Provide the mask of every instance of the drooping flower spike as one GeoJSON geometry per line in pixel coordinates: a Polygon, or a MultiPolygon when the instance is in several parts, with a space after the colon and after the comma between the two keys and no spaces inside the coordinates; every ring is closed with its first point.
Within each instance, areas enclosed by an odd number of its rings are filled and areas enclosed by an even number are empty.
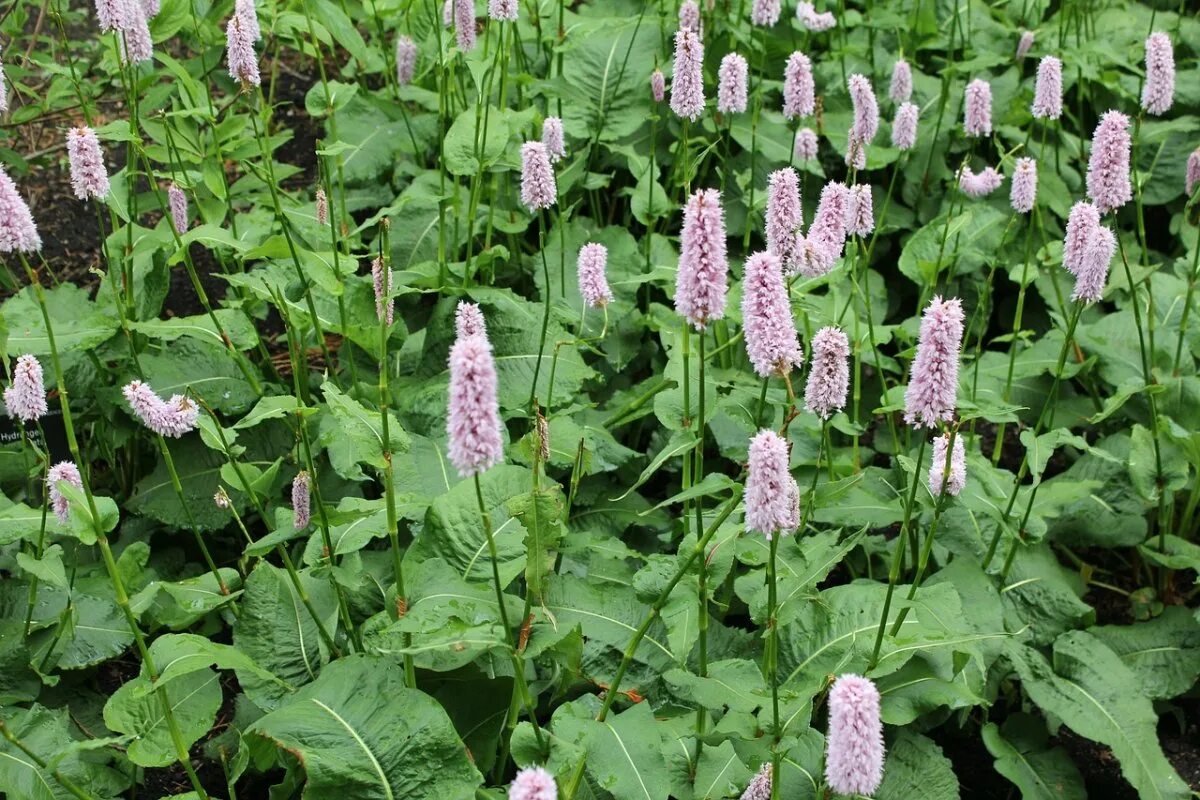
{"type": "Polygon", "coordinates": [[[747,354],[756,373],[761,377],[784,375],[802,364],[803,356],[794,322],[780,259],[771,252],[758,252],[746,259],[743,283],[742,312],[747,354]]]}
{"type": "Polygon", "coordinates": [[[718,85],[717,110],[722,113],[743,113],[747,110],[748,80],[748,65],[744,57],[736,53],[728,53],[721,61],[718,73],[718,85]]]}
{"type": "Polygon", "coordinates": [[[449,361],[450,374],[447,425],[449,441],[449,458],[464,478],[483,472],[503,460],[503,441],[497,394],[498,382],[492,349],[484,330],[470,335],[459,335],[450,352],[449,361]]]}
{"type": "Polygon", "coordinates": [[[519,770],[509,787],[508,800],[558,800],[558,792],[556,784],[552,774],[541,766],[533,766],[519,770]]]}
{"type": "Polygon", "coordinates": [[[803,52],[795,51],[789,56],[785,70],[783,94],[783,114],[788,120],[813,115],[815,108],[815,86],[810,59],[803,52]]]}
{"type": "Polygon", "coordinates": [[[849,386],[849,342],[845,333],[836,327],[824,327],[814,335],[811,344],[811,365],[804,396],[806,408],[825,421],[844,408],[849,386]]]}
{"type": "Polygon", "coordinates": [[[960,299],[954,298],[944,300],[939,296],[935,296],[923,313],[915,359],[912,364],[910,381],[906,390],[904,419],[909,426],[934,428],[941,422],[952,421],[955,412],[958,383],[959,358],[963,335],[964,315],[960,299]]]}
{"type": "Polygon", "coordinates": [[[1172,42],[1167,34],[1162,32],[1154,32],[1145,41],[1145,52],[1146,74],[1141,99],[1142,108],[1148,113],[1154,115],[1161,115],[1172,107],[1175,89],[1175,67],[1172,42]]]}
{"type": "Polygon", "coordinates": [[[747,531],[761,533],[769,540],[777,534],[786,535],[791,532],[792,510],[790,487],[793,481],[789,471],[789,444],[774,431],[765,429],[758,432],[750,441],[748,451],[748,468],[745,491],[745,523],[747,531]]]}
{"type": "Polygon", "coordinates": [[[12,382],[3,392],[3,398],[9,417],[21,420],[26,423],[34,422],[48,413],[43,370],[39,360],[33,355],[25,354],[18,357],[13,371],[12,382]]]}
{"type": "Polygon", "coordinates": [[[806,0],[801,0],[797,5],[796,17],[806,29],[813,32],[822,32],[836,27],[836,17],[830,12],[816,12],[814,5],[806,0]]]}
{"type": "Polygon", "coordinates": [[[1033,208],[1036,201],[1038,177],[1037,168],[1037,162],[1031,158],[1023,157],[1017,159],[1014,166],[1010,199],[1012,207],[1017,213],[1029,213],[1033,208]]]}
{"type": "Polygon", "coordinates": [[[94,198],[102,199],[108,194],[110,187],[109,179],[104,163],[103,154],[98,138],[92,129],[85,126],[69,129],[67,137],[67,148],[72,187],[77,198],[83,200],[94,198]]]}
{"type": "Polygon", "coordinates": [[[702,115],[705,103],[702,71],[704,55],[704,47],[696,32],[686,29],[681,29],[675,34],[674,68],[672,80],[670,107],[679,118],[695,121],[702,115]]]}
{"type": "Polygon", "coordinates": [[[35,252],[41,249],[42,242],[29,207],[19,193],[14,183],[2,166],[0,166],[0,252],[35,252]]]}
{"type": "Polygon", "coordinates": [[[614,300],[606,275],[608,251],[602,243],[587,243],[580,249],[577,261],[577,272],[580,293],[587,306],[593,308],[602,308],[614,300]]]}
{"type": "Polygon", "coordinates": [[[918,107],[910,102],[903,102],[897,110],[892,129],[892,140],[893,146],[902,151],[910,150],[915,146],[917,138],[919,111],[918,107]]]}
{"type": "Polygon", "coordinates": [[[964,165],[961,169],[959,175],[959,185],[964,194],[973,198],[978,198],[986,196],[997,189],[1003,181],[1003,174],[991,166],[987,167],[977,174],[968,166],[964,165]]]}
{"type": "Polygon", "coordinates": [[[685,206],[674,300],[676,312],[685,317],[694,328],[702,331],[712,322],[724,317],[728,279],[728,268],[725,221],[719,191],[715,189],[700,189],[693,194],[685,206]]]}
{"type": "Polygon", "coordinates": [[[872,795],[878,789],[883,777],[884,763],[884,747],[880,709],[880,695],[875,685],[870,679],[855,674],[843,674],[835,681],[829,692],[829,728],[827,737],[826,782],[834,792],[844,795],[872,795]]]}
{"type": "Polygon", "coordinates": [[[523,143],[522,150],[521,201],[531,213],[551,207],[555,204],[557,191],[555,178],[548,151],[543,142],[530,142],[523,143]]]}
{"type": "Polygon", "coordinates": [[[295,477],[292,484],[291,491],[293,510],[293,529],[302,530],[308,526],[311,518],[311,497],[310,493],[311,481],[309,473],[302,469],[295,477]]]}
{"type": "Polygon", "coordinates": [[[194,403],[183,395],[176,394],[164,402],[150,386],[139,380],[135,380],[123,387],[123,393],[135,416],[151,431],[164,437],[178,438],[195,429],[198,423],[199,409],[194,403]]]}
{"type": "Polygon", "coordinates": [[[928,474],[928,483],[931,494],[937,499],[942,493],[944,484],[945,495],[956,496],[965,488],[967,477],[963,436],[955,435],[950,461],[948,477],[946,471],[947,448],[949,435],[944,434],[934,438],[932,460],[928,474]]]}
{"type": "Polygon", "coordinates": [[[1086,180],[1087,192],[1102,216],[1116,210],[1132,199],[1132,189],[1130,181],[1130,149],[1129,118],[1120,112],[1111,109],[1102,115],[1094,133],[1086,180]]]}
{"type": "Polygon", "coordinates": [[[1060,119],[1062,112],[1062,101],[1063,89],[1061,60],[1053,56],[1045,56],[1039,63],[1035,87],[1035,95],[1031,110],[1032,114],[1035,118],[1050,119],[1060,119]]]}
{"type": "Polygon", "coordinates": [[[81,473],[75,463],[68,461],[63,461],[51,467],[47,472],[46,481],[50,503],[57,519],[63,525],[67,525],[70,519],[69,514],[70,504],[68,498],[59,490],[59,483],[62,482],[81,490],[83,487],[81,473]]]}
{"type": "Polygon", "coordinates": [[[992,99],[990,83],[981,79],[975,79],[969,83],[965,90],[964,103],[964,130],[967,135],[973,137],[981,137],[990,136],[992,131],[992,122],[991,113],[992,99]]]}

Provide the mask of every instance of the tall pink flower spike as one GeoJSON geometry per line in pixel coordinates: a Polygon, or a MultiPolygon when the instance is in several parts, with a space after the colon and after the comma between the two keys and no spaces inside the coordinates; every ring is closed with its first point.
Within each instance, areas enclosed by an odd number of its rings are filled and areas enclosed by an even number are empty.
{"type": "Polygon", "coordinates": [[[1017,213],[1029,213],[1033,208],[1036,201],[1038,178],[1037,163],[1033,158],[1023,158],[1016,159],[1013,172],[1010,199],[1012,207],[1017,213]]]}
{"type": "Polygon", "coordinates": [[[823,327],[812,339],[811,369],[807,380],[804,399],[806,407],[825,421],[844,408],[849,386],[849,342],[846,334],[837,327],[823,327]]]}
{"type": "Polygon", "coordinates": [[[42,242],[29,207],[19,193],[14,183],[1,165],[0,168],[0,252],[35,252],[41,249],[42,242]]]}
{"type": "Polygon", "coordinates": [[[948,480],[944,481],[946,477],[946,466],[948,434],[942,434],[934,439],[932,459],[928,474],[928,483],[931,494],[936,498],[942,494],[944,482],[946,495],[957,496],[965,487],[967,478],[963,435],[955,435],[950,461],[948,480]]]}
{"type": "Polygon", "coordinates": [[[812,115],[815,110],[815,87],[810,59],[803,52],[795,51],[789,57],[785,69],[783,95],[783,114],[788,120],[812,115]]]}
{"type": "Polygon", "coordinates": [[[1111,109],[1102,115],[1094,133],[1086,180],[1088,194],[1102,216],[1116,210],[1133,198],[1130,180],[1130,150],[1129,117],[1117,111],[1111,109]]]}
{"type": "Polygon", "coordinates": [[[25,354],[18,357],[13,370],[12,384],[3,391],[3,399],[9,416],[27,423],[35,422],[48,413],[43,370],[39,360],[33,355],[25,354]]]}
{"type": "Polygon", "coordinates": [[[311,498],[310,491],[311,481],[309,473],[302,469],[295,477],[292,484],[291,491],[293,510],[293,529],[298,530],[306,528],[309,524],[311,517],[311,498]]]}
{"type": "Polygon", "coordinates": [[[892,140],[893,146],[902,151],[910,150],[915,146],[917,137],[919,110],[916,105],[910,102],[903,102],[897,110],[892,130],[892,140]]]}
{"type": "Polygon", "coordinates": [[[1147,113],[1158,116],[1169,110],[1173,103],[1175,88],[1175,66],[1171,39],[1165,32],[1154,32],[1145,41],[1145,51],[1146,73],[1141,100],[1142,107],[1147,113]]]}
{"type": "Polygon", "coordinates": [[[992,129],[992,120],[991,113],[992,99],[990,83],[981,79],[975,79],[969,83],[965,90],[964,103],[964,130],[967,135],[973,137],[983,137],[991,135],[992,129]]]}
{"type": "Polygon", "coordinates": [[[759,252],[750,256],[745,263],[742,304],[743,328],[747,354],[756,373],[763,378],[790,373],[793,367],[801,366],[803,358],[791,310],[790,302],[779,257],[769,252],[759,252]]]}
{"type": "Polygon", "coordinates": [[[787,442],[772,430],[763,429],[750,440],[748,451],[748,468],[745,492],[745,523],[747,531],[761,533],[769,540],[776,534],[785,535],[793,530],[789,526],[793,516],[790,494],[791,476],[789,470],[789,447],[787,442]]]}
{"type": "Polygon", "coordinates": [[[899,104],[907,103],[911,98],[913,89],[913,81],[911,68],[907,61],[900,59],[895,62],[889,86],[889,97],[894,103],[899,104]]]}
{"type": "Polygon", "coordinates": [[[68,461],[62,461],[50,468],[47,473],[46,481],[50,503],[58,521],[63,525],[67,525],[70,521],[69,514],[70,504],[68,498],[61,493],[58,483],[62,482],[81,490],[83,487],[81,475],[75,463],[68,461]]]}
{"type": "Polygon", "coordinates": [[[781,13],[781,0],[752,0],[751,13],[751,20],[753,25],[763,27],[773,27],[779,20],[781,13]]]}
{"type": "Polygon", "coordinates": [[[724,213],[720,203],[720,192],[714,189],[700,189],[695,192],[685,205],[675,295],[675,308],[696,330],[704,330],[708,324],[724,317],[728,279],[728,265],[724,213]]]}
{"type": "Polygon", "coordinates": [[[1059,120],[1062,113],[1062,96],[1063,92],[1062,73],[1062,61],[1055,56],[1045,56],[1039,63],[1035,87],[1035,97],[1031,107],[1032,115],[1036,118],[1059,120]]]}
{"type": "Polygon", "coordinates": [[[747,110],[748,80],[748,65],[744,57],[736,53],[729,53],[722,59],[718,72],[718,83],[717,110],[722,113],[743,113],[747,110]]]}
{"type": "Polygon", "coordinates": [[[449,458],[464,479],[482,472],[503,461],[503,441],[497,394],[498,382],[492,349],[484,330],[472,335],[459,336],[450,351],[449,362],[450,378],[448,396],[447,430],[449,439],[449,458]]]}
{"type": "Polygon", "coordinates": [[[552,774],[541,766],[534,766],[520,769],[509,787],[508,800],[557,800],[558,792],[556,784],[552,774]]]}
{"type": "Polygon", "coordinates": [[[945,300],[936,295],[923,313],[915,359],[912,364],[910,380],[905,395],[905,422],[916,427],[936,427],[939,423],[952,421],[955,412],[958,383],[959,359],[964,327],[964,315],[960,299],[954,298],[945,300]]]}
{"type": "Polygon", "coordinates": [[[696,32],[686,29],[680,29],[675,36],[674,70],[672,79],[670,107],[679,118],[695,121],[702,115],[705,102],[704,98],[702,69],[704,54],[704,47],[696,32]]]}
{"type": "Polygon", "coordinates": [[[67,137],[68,158],[73,191],[78,199],[85,200],[92,198],[102,199],[109,193],[110,187],[109,177],[104,164],[103,152],[95,132],[90,127],[82,126],[69,129],[67,137]]]}
{"type": "Polygon", "coordinates": [[[557,191],[555,178],[547,147],[541,142],[525,142],[522,147],[521,201],[532,214],[555,205],[557,191]]]}
{"type": "Polygon", "coordinates": [[[846,795],[873,795],[882,781],[884,768],[884,747],[880,705],[880,695],[875,685],[870,679],[855,674],[843,674],[834,683],[829,692],[829,726],[827,738],[826,782],[835,793],[846,795]]]}
{"type": "Polygon", "coordinates": [[[608,250],[602,243],[587,243],[580,249],[577,261],[577,272],[580,293],[586,305],[592,308],[600,308],[612,302],[613,296],[606,277],[608,250]]]}
{"type": "Polygon", "coordinates": [[[793,168],[786,167],[770,174],[768,180],[767,206],[765,224],[765,235],[768,251],[777,256],[786,270],[795,271],[798,239],[803,221],[799,176],[793,168]]]}

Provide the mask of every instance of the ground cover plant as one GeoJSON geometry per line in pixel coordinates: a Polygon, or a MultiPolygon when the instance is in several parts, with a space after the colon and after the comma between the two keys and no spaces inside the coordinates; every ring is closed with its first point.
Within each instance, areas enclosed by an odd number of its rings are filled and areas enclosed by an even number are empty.
{"type": "Polygon", "coordinates": [[[6,3],[0,21],[0,235],[5,412],[0,431],[0,795],[15,800],[122,797],[605,800],[1191,797],[1200,787],[1200,617],[1194,607],[1200,555],[1200,328],[1194,320],[1200,252],[1200,20],[1188,3],[1061,0],[656,1],[472,0],[38,0],[6,3]]]}

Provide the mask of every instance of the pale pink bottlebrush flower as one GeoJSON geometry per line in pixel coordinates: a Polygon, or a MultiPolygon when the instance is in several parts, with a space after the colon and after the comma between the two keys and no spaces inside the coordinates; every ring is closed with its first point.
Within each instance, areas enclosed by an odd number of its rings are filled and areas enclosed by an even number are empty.
{"type": "Polygon", "coordinates": [[[694,121],[702,115],[705,103],[702,71],[704,52],[703,44],[695,31],[681,29],[675,33],[674,61],[670,105],[673,112],[681,118],[694,121]]]}
{"type": "Polygon", "coordinates": [[[815,159],[818,154],[818,139],[816,134],[811,128],[805,127],[799,129],[796,134],[794,145],[794,153],[797,158],[802,161],[809,161],[815,159]]]}
{"type": "Polygon", "coordinates": [[[784,530],[795,530],[799,528],[801,521],[800,502],[800,492],[798,484],[794,478],[790,478],[787,486],[788,516],[784,526],[784,530]]]}
{"type": "Polygon", "coordinates": [[[486,324],[482,312],[477,304],[461,300],[457,305],[455,319],[456,337],[460,339],[476,335],[486,336],[486,324]]]}
{"type": "Polygon", "coordinates": [[[783,114],[788,120],[813,115],[815,108],[815,87],[811,61],[803,52],[795,51],[789,57],[785,68],[783,94],[783,114]]]}
{"type": "Polygon", "coordinates": [[[812,3],[801,0],[797,6],[797,18],[808,31],[821,32],[836,27],[836,17],[830,12],[817,13],[812,3]]]}
{"type": "Polygon", "coordinates": [[[317,187],[315,194],[315,214],[318,224],[324,226],[329,223],[329,212],[327,196],[325,190],[321,187],[317,187]]]}
{"type": "Polygon", "coordinates": [[[474,50],[476,43],[475,12],[473,0],[454,0],[454,24],[458,49],[464,53],[474,50]]]}
{"type": "Polygon", "coordinates": [[[860,237],[866,237],[874,231],[873,202],[872,187],[868,184],[858,184],[850,189],[845,216],[845,226],[848,235],[856,235],[860,237]]]}
{"type": "Polygon", "coordinates": [[[1026,57],[1033,45],[1035,40],[1035,35],[1033,31],[1026,30],[1021,33],[1016,50],[1016,58],[1021,61],[1026,57]]]}
{"type": "Polygon", "coordinates": [[[128,6],[127,27],[122,28],[119,38],[121,46],[121,54],[125,62],[134,64],[150,61],[153,57],[153,42],[144,8],[138,0],[128,0],[128,6]]]}
{"type": "Polygon", "coordinates": [[[1117,242],[1114,233],[1106,227],[1098,225],[1094,230],[1082,255],[1076,276],[1076,282],[1071,299],[1087,303],[1094,303],[1101,299],[1105,288],[1110,264],[1117,250],[1117,242]]]}
{"type": "Polygon", "coordinates": [[[704,330],[709,323],[722,318],[725,310],[728,276],[728,268],[725,221],[719,191],[715,189],[700,189],[695,192],[685,206],[674,300],[676,312],[683,316],[698,330],[704,330]]]}
{"type": "Polygon", "coordinates": [[[156,16],[161,10],[160,0],[140,0],[143,12],[148,20],[156,16]]]}
{"type": "Polygon", "coordinates": [[[84,126],[70,129],[67,135],[67,148],[72,187],[77,199],[102,198],[108,195],[110,187],[109,179],[104,163],[103,154],[98,138],[91,128],[84,126]]]}
{"type": "Polygon", "coordinates": [[[992,131],[992,97],[990,83],[981,79],[975,79],[966,86],[964,97],[964,130],[967,135],[973,137],[980,137],[989,136],[992,131]]]}
{"type": "Polygon", "coordinates": [[[566,155],[565,142],[562,120],[558,117],[550,116],[544,119],[542,130],[542,140],[552,164],[556,163],[566,155]]]}
{"type": "Polygon", "coordinates": [[[894,103],[898,104],[907,103],[911,98],[913,87],[913,81],[911,68],[907,61],[902,59],[896,61],[893,67],[889,88],[889,96],[894,103]]]}
{"type": "Polygon", "coordinates": [[[581,248],[577,260],[577,270],[579,289],[584,302],[591,308],[600,308],[613,301],[613,296],[606,277],[608,250],[602,243],[588,243],[581,248]]]}
{"type": "Polygon", "coordinates": [[[1186,192],[1189,198],[1193,195],[1196,187],[1200,182],[1200,147],[1189,155],[1186,165],[1185,176],[1185,186],[1186,192]]]}
{"type": "Polygon", "coordinates": [[[150,386],[139,380],[135,380],[123,387],[123,393],[133,412],[146,427],[155,433],[165,437],[178,438],[194,429],[197,425],[199,411],[196,405],[182,395],[176,394],[164,402],[150,386]]]}
{"type": "Polygon", "coordinates": [[[542,142],[529,141],[522,145],[521,201],[531,213],[553,206],[556,201],[556,182],[548,150],[542,142]]]}
{"type": "Polygon", "coordinates": [[[1013,210],[1019,213],[1029,213],[1034,207],[1036,200],[1038,180],[1037,163],[1033,158],[1022,157],[1016,160],[1013,171],[1010,199],[1013,210]]]}
{"type": "Polygon", "coordinates": [[[48,413],[43,370],[39,360],[33,355],[25,354],[18,357],[13,372],[12,384],[3,391],[3,398],[9,416],[27,423],[36,421],[48,413]]]}
{"type": "Polygon", "coordinates": [[[793,168],[787,167],[769,174],[765,228],[767,250],[779,258],[784,267],[790,271],[795,270],[797,241],[803,221],[799,177],[793,168]]]}
{"type": "Polygon", "coordinates": [[[728,53],[721,61],[718,72],[718,83],[717,110],[722,113],[742,113],[746,111],[747,101],[748,65],[744,57],[736,53],[728,53]]]}
{"type": "Polygon", "coordinates": [[[847,138],[847,151],[844,159],[847,166],[855,170],[860,171],[866,169],[867,159],[867,147],[858,137],[853,127],[848,131],[847,138]]]}
{"type": "Polygon", "coordinates": [[[372,261],[371,265],[373,288],[377,315],[377,319],[390,327],[394,321],[394,299],[392,295],[392,286],[393,276],[392,271],[384,262],[383,257],[377,255],[372,261]]]}
{"type": "Polygon", "coordinates": [[[558,790],[552,774],[540,766],[533,766],[519,770],[509,788],[508,793],[508,800],[558,800],[558,790]]]}
{"type": "Polygon", "coordinates": [[[1032,115],[1036,118],[1049,119],[1059,119],[1062,113],[1062,101],[1063,89],[1061,60],[1053,56],[1046,56],[1041,59],[1038,67],[1035,88],[1035,96],[1031,108],[1032,115]]]}
{"type": "Polygon", "coordinates": [[[965,165],[961,168],[958,178],[960,188],[968,197],[977,198],[986,196],[997,189],[1003,181],[1003,175],[993,167],[986,167],[977,174],[969,166],[965,165]]]}
{"type": "Polygon", "coordinates": [[[825,327],[815,334],[811,343],[811,366],[805,389],[805,406],[823,420],[827,420],[836,412],[844,409],[849,385],[849,343],[846,334],[837,327],[825,327]]]}
{"type": "Polygon", "coordinates": [[[403,35],[396,38],[396,73],[398,85],[403,86],[410,84],[414,77],[418,50],[416,43],[408,35],[403,35]]]}
{"type": "Polygon", "coordinates": [[[1145,53],[1146,73],[1141,100],[1141,106],[1147,113],[1158,116],[1169,110],[1173,102],[1175,87],[1175,66],[1171,39],[1166,33],[1154,32],[1145,41],[1145,53]]]}
{"type": "Polygon", "coordinates": [[[19,193],[14,183],[2,166],[0,166],[0,252],[35,252],[41,249],[42,242],[29,207],[19,193]]]}
{"type": "Polygon", "coordinates": [[[855,674],[842,674],[834,683],[829,692],[829,723],[827,737],[826,782],[836,794],[872,796],[882,781],[884,765],[884,747],[882,723],[880,713],[880,695],[875,685],[870,679],[855,674]]]}
{"type": "Polygon", "coordinates": [[[650,82],[652,97],[656,103],[662,102],[665,96],[665,78],[661,70],[656,69],[651,73],[650,82]]]}
{"type": "Polygon", "coordinates": [[[457,338],[448,358],[450,375],[447,426],[449,438],[449,457],[463,478],[470,477],[484,471],[503,460],[503,444],[497,396],[497,376],[491,347],[485,333],[457,338]]]}
{"type": "Polygon", "coordinates": [[[519,8],[517,0],[489,0],[488,5],[488,14],[490,19],[498,21],[516,22],[519,16],[519,8]]]}
{"type": "Polygon", "coordinates": [[[828,245],[810,232],[808,237],[799,236],[797,242],[797,249],[796,266],[789,274],[796,272],[807,278],[814,278],[826,274],[832,270],[841,252],[832,252],[828,245]]]}
{"type": "Polygon", "coordinates": [[[129,27],[132,13],[132,0],[95,0],[95,6],[101,32],[113,30],[121,31],[129,27]]]}
{"type": "Polygon", "coordinates": [[[781,0],[752,0],[751,19],[753,26],[772,27],[779,21],[781,13],[781,0]]]}
{"type": "Polygon", "coordinates": [[[964,313],[959,298],[944,300],[939,296],[935,296],[925,310],[921,322],[916,355],[912,365],[911,376],[905,395],[905,422],[916,427],[936,427],[939,422],[951,420],[955,411],[959,368],[959,356],[963,334],[964,313]]]}
{"type": "Polygon", "coordinates": [[[919,107],[912,102],[903,102],[897,110],[892,129],[892,140],[893,146],[902,151],[908,151],[916,145],[919,115],[919,107]]]}
{"type": "Polygon", "coordinates": [[[848,187],[839,182],[830,182],[823,187],[816,213],[807,235],[807,244],[811,246],[814,255],[820,256],[817,263],[800,263],[800,273],[806,277],[816,277],[831,270],[842,254],[846,236],[845,218],[850,194],[848,187]]]}
{"type": "Polygon", "coordinates": [[[444,0],[442,8],[442,20],[444,27],[448,28],[453,26],[454,22],[455,4],[455,0],[444,0]]]}
{"type": "Polygon", "coordinates": [[[1079,201],[1074,204],[1069,214],[1063,246],[1063,267],[1073,275],[1077,275],[1083,262],[1084,255],[1095,230],[1100,226],[1100,214],[1096,206],[1085,201],[1079,201]]]}
{"type": "Polygon", "coordinates": [[[239,16],[235,15],[228,22],[226,31],[228,71],[230,76],[240,82],[244,91],[252,85],[257,86],[262,85],[257,56],[254,49],[254,40],[243,26],[239,16]]]}
{"type": "Polygon", "coordinates": [[[751,780],[742,794],[739,800],[770,800],[772,788],[772,764],[769,760],[761,765],[759,770],[751,780]]]}
{"type": "Polygon", "coordinates": [[[743,281],[742,315],[747,354],[756,373],[761,377],[787,374],[795,367],[802,366],[803,356],[794,322],[780,259],[771,252],[758,252],[746,259],[743,281]]]}
{"type": "Polygon", "coordinates": [[[1086,180],[1087,192],[1099,211],[1103,215],[1120,208],[1132,198],[1132,190],[1130,180],[1130,149],[1129,118],[1120,112],[1110,109],[1102,115],[1094,133],[1086,180]]]}
{"type": "MultiPolygon", "coordinates": [[[[963,437],[956,435],[951,453],[948,478],[945,482],[945,494],[956,497],[965,487],[967,477],[963,437]]],[[[947,447],[949,435],[945,434],[934,438],[932,460],[928,473],[929,488],[935,499],[943,493],[943,479],[947,477],[946,470],[947,447]]]]}
{"type": "Polygon", "coordinates": [[[53,510],[60,524],[67,525],[69,521],[69,500],[60,492],[59,483],[63,482],[76,488],[82,490],[82,478],[78,468],[73,462],[63,461],[53,466],[48,470],[46,478],[49,499],[53,510]]]}
{"type": "Polygon", "coordinates": [[[237,17],[243,30],[250,39],[256,42],[263,38],[254,0],[236,0],[234,12],[237,17]]]}
{"type": "Polygon", "coordinates": [[[700,10],[698,4],[693,0],[685,0],[681,4],[678,11],[678,20],[680,29],[687,29],[699,33],[700,31],[700,10]]]}
{"type": "Polygon", "coordinates": [[[174,184],[170,184],[167,189],[168,205],[174,229],[181,236],[186,234],[189,228],[189,217],[187,197],[181,188],[174,184]]]}
{"type": "Polygon", "coordinates": [[[291,492],[293,511],[293,529],[298,530],[306,528],[309,524],[311,517],[311,481],[309,473],[302,469],[295,477],[292,483],[291,492]]]}
{"type": "Polygon", "coordinates": [[[777,533],[785,535],[792,530],[787,527],[791,520],[791,504],[788,492],[792,479],[789,470],[789,449],[787,441],[771,430],[763,429],[751,438],[748,449],[748,470],[745,487],[745,523],[747,531],[762,533],[769,540],[777,533]]]}
{"type": "Polygon", "coordinates": [[[848,90],[852,103],[854,114],[852,129],[853,135],[857,141],[865,146],[870,144],[874,139],[877,133],[879,124],[879,112],[876,97],[869,79],[860,74],[852,74],[848,80],[848,90]]]}

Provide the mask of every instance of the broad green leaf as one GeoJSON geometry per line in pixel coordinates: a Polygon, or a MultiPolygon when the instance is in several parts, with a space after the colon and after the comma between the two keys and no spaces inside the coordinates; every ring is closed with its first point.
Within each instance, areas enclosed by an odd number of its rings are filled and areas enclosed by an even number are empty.
{"type": "MultiPolygon", "coordinates": [[[[119,328],[118,319],[102,310],[88,298],[88,291],[69,283],[64,283],[56,287],[44,290],[56,346],[59,352],[85,352],[107,341],[119,328]]],[[[8,330],[7,353],[11,355],[24,354],[47,355],[51,352],[43,315],[32,288],[27,287],[4,302],[0,309],[0,313],[8,330]]]]}
{"type": "MultiPolygon", "coordinates": [[[[164,341],[175,341],[182,337],[191,337],[225,348],[225,342],[212,320],[207,314],[163,320],[157,319],[130,323],[132,329],[153,339],[164,341]]],[[[238,350],[251,350],[259,340],[253,323],[243,312],[232,309],[215,309],[214,315],[224,333],[238,350]]]]}
{"type": "Polygon", "coordinates": [[[994,723],[985,724],[981,732],[984,744],[995,759],[995,769],[1020,789],[1023,800],[1085,800],[1087,794],[1078,770],[1065,750],[1059,747],[1049,747],[1044,723],[1035,717],[1024,714],[1014,714],[1007,719],[1001,728],[994,723]]]}
{"type": "Polygon", "coordinates": [[[1200,676],[1200,623],[1187,608],[1173,606],[1165,609],[1159,617],[1129,625],[1108,625],[1089,628],[1088,632],[1104,642],[1136,676],[1137,684],[1145,695],[1152,699],[1170,699],[1188,691],[1200,676]]]}
{"type": "MultiPolygon", "coordinates": [[[[75,797],[56,780],[51,771],[56,770],[93,797],[108,798],[123,794],[129,786],[128,776],[123,774],[118,764],[112,763],[113,750],[95,750],[85,754],[72,736],[73,723],[68,708],[49,709],[39,705],[27,709],[5,708],[4,719],[6,726],[42,763],[6,740],[0,739],[0,784],[12,800],[70,800],[75,797]]],[[[106,745],[117,743],[110,739],[100,739],[106,745]]]]}
{"type": "Polygon", "coordinates": [[[586,766],[589,777],[617,800],[667,800],[669,792],[661,749],[663,735],[647,703],[640,703],[619,714],[611,714],[603,721],[555,716],[554,734],[583,747],[587,752],[586,766]]]}
{"type": "Polygon", "coordinates": [[[159,691],[149,691],[151,681],[145,672],[124,684],[111,695],[104,707],[104,723],[110,729],[133,737],[127,751],[130,760],[142,767],[161,767],[176,761],[176,751],[169,726],[165,719],[161,697],[167,697],[185,746],[190,747],[210,730],[222,701],[222,691],[218,673],[208,668],[181,676],[159,691]]]}
{"type": "Polygon", "coordinates": [[[509,136],[508,124],[503,114],[494,107],[488,106],[477,116],[476,107],[472,105],[458,115],[446,135],[444,146],[444,158],[447,170],[452,174],[462,176],[474,175],[497,160],[502,155],[509,136]],[[486,113],[486,134],[484,127],[486,113]],[[476,157],[481,153],[482,159],[476,157]]]}
{"type": "Polygon", "coordinates": [[[507,509],[521,524],[525,529],[526,568],[525,577],[528,590],[536,600],[540,600],[544,593],[544,579],[554,571],[555,551],[563,534],[561,519],[563,511],[563,500],[560,488],[556,484],[551,487],[529,492],[510,499],[507,504],[507,509]]]}
{"type": "Polygon", "coordinates": [[[904,730],[887,751],[883,781],[874,796],[878,800],[910,800],[919,796],[923,800],[957,800],[960,796],[958,779],[953,771],[950,760],[943,755],[939,746],[925,736],[904,730]]]}
{"type": "Polygon", "coordinates": [[[366,464],[381,469],[386,466],[385,452],[404,452],[409,447],[409,438],[394,416],[389,416],[388,442],[384,442],[381,415],[376,411],[369,410],[357,401],[342,393],[334,384],[327,382],[322,388],[329,412],[322,416],[320,427],[320,442],[325,446],[335,470],[343,477],[352,480],[365,480],[366,476],[359,465],[366,464]]]}

